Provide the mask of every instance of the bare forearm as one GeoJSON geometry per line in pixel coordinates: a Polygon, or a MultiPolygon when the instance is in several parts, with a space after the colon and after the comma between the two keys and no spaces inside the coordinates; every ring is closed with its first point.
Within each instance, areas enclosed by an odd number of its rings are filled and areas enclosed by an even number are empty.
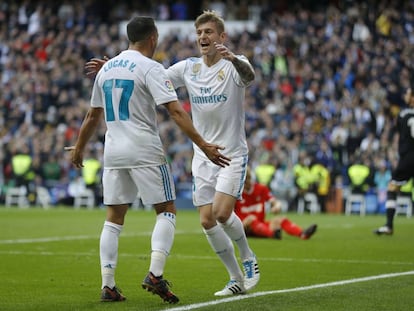
{"type": "Polygon", "coordinates": [[[247,85],[248,84],[254,80],[255,76],[254,70],[250,64],[240,59],[225,46],[225,45],[214,42],[215,47],[222,57],[232,63],[240,76],[243,83],[247,85]]]}
{"type": "Polygon", "coordinates": [[[83,168],[83,155],[84,149],[86,145],[92,136],[95,132],[102,118],[103,112],[103,108],[90,108],[87,113],[81,126],[80,132],[77,140],[74,146],[65,147],[65,150],[71,151],[71,161],[75,167],[79,168],[83,168]]]}
{"type": "Polygon", "coordinates": [[[224,150],[224,147],[211,143],[205,141],[198,132],[195,128],[190,117],[186,111],[182,108],[178,101],[173,101],[165,104],[166,109],[168,110],[171,117],[180,128],[204,153],[213,163],[222,167],[228,166],[231,160],[231,159],[221,154],[219,150],[224,150]]]}
{"type": "Polygon", "coordinates": [[[252,67],[249,63],[245,62],[236,57],[234,57],[231,61],[233,65],[239,74],[241,78],[241,79],[246,85],[255,79],[255,75],[254,71],[252,67]]]}
{"type": "Polygon", "coordinates": [[[92,136],[95,132],[101,120],[100,118],[92,115],[90,110],[87,114],[84,120],[80,129],[79,135],[76,143],[76,147],[79,151],[83,151],[86,145],[91,138],[92,136]]]}
{"type": "Polygon", "coordinates": [[[196,145],[200,147],[205,142],[204,140],[194,127],[194,126],[190,117],[187,112],[183,111],[177,111],[177,112],[171,114],[172,118],[179,127],[196,145]]]}

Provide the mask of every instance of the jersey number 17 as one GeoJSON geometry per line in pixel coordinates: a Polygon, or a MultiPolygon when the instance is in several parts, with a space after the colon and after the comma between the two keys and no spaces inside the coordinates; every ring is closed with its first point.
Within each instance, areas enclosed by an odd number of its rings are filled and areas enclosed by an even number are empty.
{"type": "Polygon", "coordinates": [[[114,88],[121,88],[122,90],[120,100],[118,104],[118,111],[119,119],[124,121],[129,119],[129,101],[133,91],[134,85],[134,80],[116,79],[110,79],[105,81],[103,85],[103,89],[105,97],[106,117],[106,121],[110,122],[111,121],[115,121],[114,107],[112,98],[112,93],[114,88]]]}

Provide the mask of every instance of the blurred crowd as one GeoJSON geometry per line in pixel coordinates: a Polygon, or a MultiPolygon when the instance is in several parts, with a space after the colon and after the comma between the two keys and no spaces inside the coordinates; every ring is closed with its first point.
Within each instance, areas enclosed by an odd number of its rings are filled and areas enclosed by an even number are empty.
{"type": "MultiPolygon", "coordinates": [[[[99,165],[94,162],[86,180],[81,171],[74,169],[64,148],[73,144],[88,106],[93,80],[85,76],[84,63],[92,57],[113,56],[127,47],[127,40],[120,34],[119,23],[136,14],[152,15],[158,20],[192,20],[205,8],[217,10],[228,20],[255,20],[258,29],[231,35],[228,47],[237,54],[247,55],[256,70],[256,81],[248,88],[245,101],[246,128],[250,150],[249,159],[257,178],[271,187],[275,194],[293,203],[298,194],[320,188],[323,180],[328,183],[323,191],[328,194],[335,187],[352,186],[353,181],[349,174],[350,165],[359,164],[369,168],[364,191],[383,191],[396,158],[397,144],[393,127],[395,117],[403,105],[402,95],[414,75],[414,1],[281,1],[251,0],[205,1],[195,4],[189,1],[115,1],[1,1],[0,6],[0,181],[3,196],[6,188],[25,183],[30,191],[40,185],[48,188],[55,203],[64,202],[71,196],[69,185],[81,183],[94,188],[99,199],[99,165]],[[300,174],[307,166],[313,179],[305,182],[300,174]],[[316,164],[325,168],[329,176],[310,170],[316,164]],[[28,162],[13,161],[14,156],[28,155],[28,162]],[[30,169],[21,176],[15,172],[25,165],[30,169]]],[[[191,198],[191,168],[192,144],[171,121],[165,111],[159,109],[160,133],[172,166],[179,196],[191,198]]],[[[172,32],[160,42],[154,58],[166,67],[186,57],[199,55],[193,39],[179,38],[172,32]]],[[[101,160],[105,129],[104,124],[89,147],[85,158],[101,160]]],[[[186,92],[179,89],[179,98],[190,113],[190,108],[186,92]]]]}

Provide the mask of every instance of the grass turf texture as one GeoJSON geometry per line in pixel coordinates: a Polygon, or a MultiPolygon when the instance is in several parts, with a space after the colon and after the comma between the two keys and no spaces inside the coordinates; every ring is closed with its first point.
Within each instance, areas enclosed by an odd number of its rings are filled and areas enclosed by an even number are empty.
{"type": "Polygon", "coordinates": [[[228,276],[219,260],[211,250],[200,228],[197,211],[178,210],[177,229],[174,246],[168,260],[164,277],[173,283],[172,291],[181,299],[177,305],[166,304],[158,297],[144,291],[140,285],[149,268],[150,235],[155,219],[154,212],[129,210],[119,246],[119,258],[116,279],[128,300],[120,303],[100,303],[99,236],[105,215],[105,210],[75,210],[63,207],[46,210],[38,208],[22,209],[0,207],[0,240],[1,276],[0,289],[3,294],[0,300],[0,310],[149,310],[247,310],[252,309],[261,310],[411,310],[414,304],[414,274],[317,288],[306,288],[308,286],[414,270],[414,218],[408,219],[402,216],[396,218],[394,236],[375,236],[371,231],[384,223],[384,216],[369,215],[365,217],[336,215],[287,214],[290,219],[304,227],[312,223],[319,224],[318,231],[312,239],[305,241],[284,234],[282,241],[267,239],[250,239],[250,244],[258,257],[262,278],[257,288],[250,295],[236,296],[243,299],[226,302],[212,294],[228,282],[228,276]],[[200,309],[190,305],[202,303],[200,309]]]}

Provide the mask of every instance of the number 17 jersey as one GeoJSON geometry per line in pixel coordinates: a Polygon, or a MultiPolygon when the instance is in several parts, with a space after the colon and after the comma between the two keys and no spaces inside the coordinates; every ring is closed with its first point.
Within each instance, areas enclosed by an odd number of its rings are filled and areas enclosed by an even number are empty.
{"type": "Polygon", "coordinates": [[[156,106],[177,100],[177,95],[162,65],[134,50],[127,50],[106,62],[97,75],[93,87],[91,99],[91,107],[100,107],[104,109],[107,129],[105,137],[104,162],[104,168],[127,168],[153,166],[166,163],[165,155],[159,135],[157,120],[156,106]]]}

